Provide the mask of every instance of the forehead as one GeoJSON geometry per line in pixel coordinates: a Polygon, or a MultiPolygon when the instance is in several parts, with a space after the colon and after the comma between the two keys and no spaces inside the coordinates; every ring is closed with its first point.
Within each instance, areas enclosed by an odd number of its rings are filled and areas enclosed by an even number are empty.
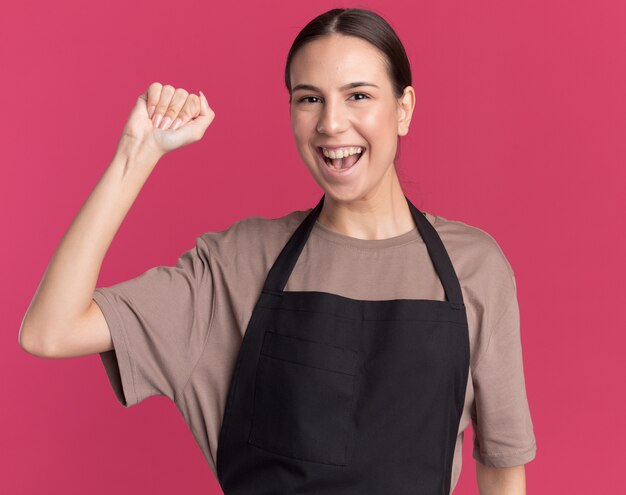
{"type": "Polygon", "coordinates": [[[384,54],[372,44],[358,37],[339,35],[329,35],[308,43],[298,50],[293,59],[290,67],[291,83],[292,87],[300,83],[307,83],[322,86],[326,83],[339,86],[338,82],[360,80],[376,82],[383,84],[387,76],[384,54]]]}

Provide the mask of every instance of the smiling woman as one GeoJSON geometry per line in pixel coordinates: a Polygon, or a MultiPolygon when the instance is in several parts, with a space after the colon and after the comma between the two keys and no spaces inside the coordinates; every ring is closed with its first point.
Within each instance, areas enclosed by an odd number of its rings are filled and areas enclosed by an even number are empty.
{"type": "Polygon", "coordinates": [[[320,215],[320,222],[347,235],[370,238],[381,235],[388,236],[404,232],[413,226],[397,178],[395,164],[400,138],[408,132],[415,101],[410,65],[404,47],[394,31],[384,19],[373,11],[358,9],[333,9],[312,20],[296,37],[288,54],[284,76],[290,99],[292,126],[299,153],[315,179],[325,191],[328,201],[320,215]],[[399,213],[395,230],[381,233],[375,225],[381,225],[372,214],[380,204],[378,191],[392,189],[391,204],[399,213]],[[357,171],[352,169],[357,162],[353,160],[347,163],[333,162],[334,167],[323,167],[318,159],[320,149],[335,150],[351,146],[363,148],[357,171]],[[349,225],[349,216],[342,213],[349,203],[353,212],[366,207],[371,224],[366,233],[349,225]]]}
{"type": "MultiPolygon", "coordinates": [[[[384,235],[397,235],[411,229],[414,225],[395,172],[394,161],[399,137],[407,134],[415,100],[413,88],[407,85],[399,97],[395,95],[395,86],[389,76],[390,71],[379,50],[369,42],[357,37],[334,33],[308,41],[289,60],[289,79],[294,84],[290,97],[292,127],[299,153],[315,179],[326,192],[326,202],[320,216],[320,221],[330,227],[330,218],[334,219],[335,227],[347,235],[362,236],[363,232],[351,231],[347,222],[352,212],[367,210],[370,224],[381,224],[391,205],[398,210],[398,230],[389,232],[384,235]],[[357,158],[343,158],[353,155],[355,147],[363,150],[357,158]],[[324,156],[332,158],[332,163],[324,160],[324,156]]],[[[369,237],[379,235],[373,230],[369,237]]]]}
{"type": "Polygon", "coordinates": [[[290,99],[291,125],[299,155],[324,193],[315,206],[276,218],[249,217],[220,232],[204,232],[174,266],[156,266],[137,277],[109,287],[95,287],[103,257],[123,218],[162,154],[200,139],[214,117],[205,97],[155,82],[136,101],[113,161],[57,249],[22,325],[20,342],[32,355],[66,357],[98,352],[119,402],[127,408],[157,394],[170,398],[182,413],[225,495],[291,493],[318,495],[405,494],[450,495],[460,478],[463,432],[472,422],[480,493],[524,493],[524,464],[535,458],[535,441],[525,389],[514,272],[494,238],[481,229],[417,209],[402,190],[394,164],[400,138],[408,133],[415,102],[408,59],[397,35],[380,15],[364,9],[334,9],[312,20],[296,38],[287,58],[285,79],[290,99]]]}
{"type": "MultiPolygon", "coordinates": [[[[525,394],[518,342],[509,339],[509,349],[498,348],[499,358],[487,358],[486,374],[496,373],[495,362],[507,354],[510,362],[497,364],[507,377],[496,386],[497,373],[484,378],[471,367],[491,320],[473,320],[476,308],[465,308],[462,286],[471,294],[464,267],[482,266],[480,278],[504,289],[505,300],[494,294],[481,302],[481,310],[498,315],[499,332],[514,339],[518,329],[514,274],[494,240],[481,230],[437,217],[437,223],[428,222],[403,193],[394,164],[400,138],[408,133],[415,103],[410,66],[402,44],[389,24],[375,12],[359,9],[334,9],[313,19],[297,36],[286,59],[285,82],[289,95],[291,124],[299,155],[325,194],[322,199],[302,220],[273,266],[254,313],[260,321],[247,329],[244,344],[250,341],[251,355],[240,356],[234,380],[241,384],[227,402],[227,410],[243,410],[253,401],[251,415],[226,414],[220,436],[217,467],[221,486],[247,494],[262,486],[277,493],[408,493],[451,494],[460,475],[462,434],[471,417],[476,432],[475,459],[481,463],[476,476],[483,493],[522,493],[526,490],[523,464],[534,457],[534,439],[525,394]],[[382,247],[416,232],[416,225],[436,272],[429,284],[441,285],[444,302],[429,295],[421,300],[406,296],[424,273],[388,279],[407,286],[402,298],[390,299],[393,290],[342,289],[349,299],[330,292],[282,291],[311,232],[323,232],[340,245],[378,254],[377,262],[351,251],[347,263],[336,246],[329,249],[324,262],[344,274],[343,288],[367,280],[359,271],[395,266],[410,270],[411,251],[396,256],[382,247]],[[333,379],[299,366],[343,373],[333,379]],[[501,261],[500,266],[479,263],[488,253],[501,261]],[[456,229],[463,248],[448,242],[456,229]],[[275,476],[277,463],[290,469],[279,478],[275,476]],[[283,303],[263,299],[271,294],[282,295],[283,303]],[[289,313],[297,307],[317,316],[289,313]],[[263,330],[262,319],[272,321],[270,330],[263,330]],[[507,411],[495,404],[517,404],[507,411]],[[481,395],[475,394],[473,384],[481,385],[481,395]],[[346,264],[354,266],[355,272],[344,272],[346,264]],[[277,364],[276,358],[299,365],[277,364]],[[259,305],[274,312],[265,316],[259,305]],[[256,365],[256,349],[260,349],[261,359],[256,365]],[[340,349],[344,354],[331,365],[340,349]]],[[[330,268],[317,268],[329,277],[330,268]]],[[[302,256],[312,263],[306,250],[302,256]]]]}

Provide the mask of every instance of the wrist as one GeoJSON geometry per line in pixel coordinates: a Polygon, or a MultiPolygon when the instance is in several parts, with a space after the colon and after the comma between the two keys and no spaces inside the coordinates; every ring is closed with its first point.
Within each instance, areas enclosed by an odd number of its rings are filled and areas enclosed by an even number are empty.
{"type": "Polygon", "coordinates": [[[159,160],[163,155],[163,153],[151,147],[144,142],[140,142],[132,138],[123,135],[119,142],[115,153],[116,157],[126,160],[128,162],[132,162],[143,168],[146,167],[154,167],[159,160]]]}
{"type": "Polygon", "coordinates": [[[118,145],[110,165],[116,176],[125,183],[132,183],[143,184],[151,174],[161,156],[153,150],[149,149],[144,146],[140,146],[128,140],[122,139],[118,145]]]}

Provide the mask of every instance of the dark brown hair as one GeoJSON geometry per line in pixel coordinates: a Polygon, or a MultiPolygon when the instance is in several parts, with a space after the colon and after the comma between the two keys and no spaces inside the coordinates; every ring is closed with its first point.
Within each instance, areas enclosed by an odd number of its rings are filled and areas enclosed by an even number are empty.
{"type": "Polygon", "coordinates": [[[380,50],[385,56],[386,65],[396,98],[402,96],[405,87],[412,84],[411,68],[403,45],[394,30],[384,18],[373,11],[356,8],[337,8],[328,11],[311,20],[299,33],[295,39],[288,53],[285,69],[285,83],[291,97],[290,65],[294,56],[301,47],[307,43],[330,34],[339,34],[358,37],[367,41],[380,50]]]}

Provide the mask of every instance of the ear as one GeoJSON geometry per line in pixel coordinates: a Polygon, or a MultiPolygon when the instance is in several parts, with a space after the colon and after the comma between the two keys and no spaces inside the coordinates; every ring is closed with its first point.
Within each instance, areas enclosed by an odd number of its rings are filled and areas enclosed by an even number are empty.
{"type": "Polygon", "coordinates": [[[412,86],[406,86],[402,95],[398,100],[398,135],[401,136],[408,134],[410,123],[415,104],[415,92],[412,86]]]}

